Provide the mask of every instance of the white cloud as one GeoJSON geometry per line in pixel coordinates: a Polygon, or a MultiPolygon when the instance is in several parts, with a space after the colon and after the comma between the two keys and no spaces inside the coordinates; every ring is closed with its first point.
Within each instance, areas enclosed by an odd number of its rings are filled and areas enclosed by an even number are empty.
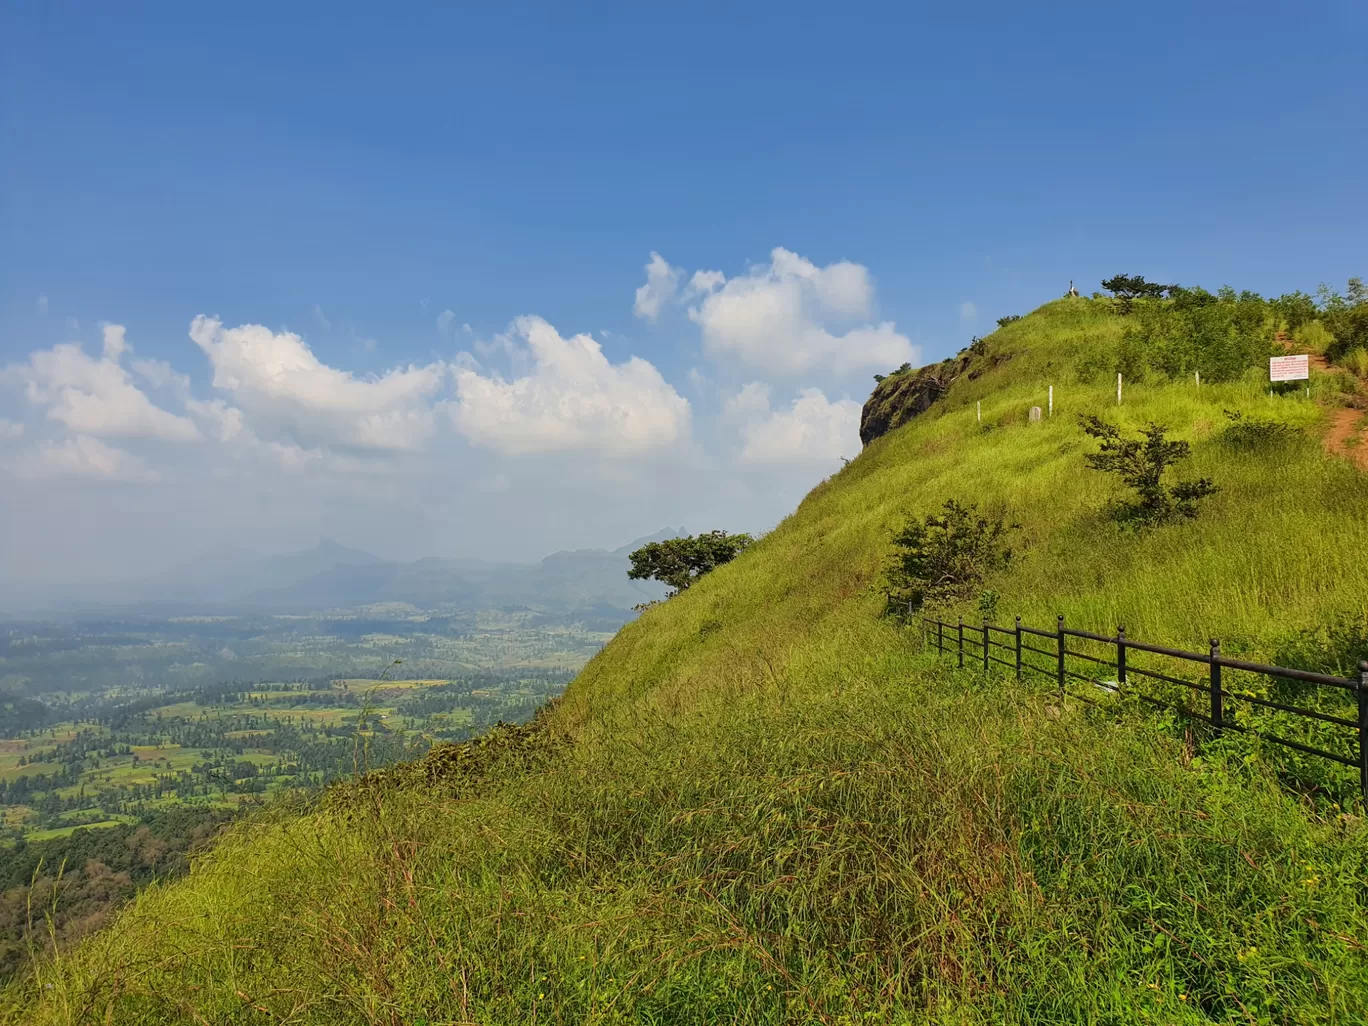
{"type": "Polygon", "coordinates": [[[21,476],[35,478],[62,477],[82,477],[109,480],[136,481],[154,481],[159,479],[159,475],[145,466],[139,459],[124,450],[112,447],[91,436],[79,434],[74,437],[58,441],[43,441],[14,468],[21,476]]]}
{"type": "Polygon", "coordinates": [[[975,321],[978,315],[976,307],[973,302],[967,301],[961,304],[960,311],[960,318],[962,322],[969,323],[975,321]]]}
{"type": "Polygon", "coordinates": [[[610,364],[598,343],[586,333],[563,339],[545,319],[528,316],[516,320],[506,344],[525,351],[531,370],[527,375],[507,382],[495,373],[487,377],[468,367],[456,371],[457,402],[450,408],[456,427],[475,444],[506,454],[573,451],[590,451],[626,455],[674,445],[688,437],[691,407],[648,361],[633,357],[623,364],[610,364]]]}
{"type": "Polygon", "coordinates": [[[23,424],[11,421],[4,418],[0,418],[0,441],[14,440],[20,438],[24,433],[25,429],[23,424]]]}
{"type": "Polygon", "coordinates": [[[448,334],[450,327],[454,320],[455,315],[453,311],[449,309],[445,309],[436,319],[436,325],[439,332],[444,335],[448,334]]]}
{"type": "Polygon", "coordinates": [[[645,267],[648,281],[636,290],[633,310],[635,315],[651,321],[655,321],[664,305],[675,297],[681,270],[673,267],[656,252],[652,252],[649,260],[645,267]]]}
{"type": "Polygon", "coordinates": [[[317,320],[325,331],[329,331],[331,327],[331,322],[326,317],[322,309],[320,304],[315,304],[313,312],[317,320]]]}
{"type": "Polygon", "coordinates": [[[103,345],[103,354],[106,360],[117,362],[125,351],[130,348],[126,340],[126,328],[121,325],[107,323],[102,325],[103,345]]]}
{"type": "Polygon", "coordinates": [[[205,400],[188,399],[186,403],[186,409],[206,430],[209,436],[221,442],[229,442],[244,435],[246,430],[243,413],[240,409],[231,406],[221,399],[205,400]]]}
{"type": "Polygon", "coordinates": [[[40,316],[46,316],[49,309],[49,298],[45,295],[40,295],[36,300],[37,310],[40,316]]]}
{"type": "Polygon", "coordinates": [[[87,355],[79,344],[67,343],[31,353],[27,364],[9,365],[0,376],[23,384],[26,397],[34,405],[47,407],[47,417],[78,433],[92,436],[137,437],[179,442],[200,440],[201,436],[192,421],[156,406],[134,383],[130,374],[117,360],[128,347],[122,326],[104,325],[104,358],[98,359],[87,355]]]}
{"type": "Polygon", "coordinates": [[[709,271],[699,270],[694,273],[690,280],[689,288],[692,293],[699,294],[709,293],[725,284],[726,278],[722,271],[709,271]]]}
{"type": "Polygon", "coordinates": [[[688,316],[702,327],[704,347],[715,356],[733,356],[750,365],[781,374],[795,374],[822,368],[841,374],[867,367],[890,367],[917,360],[917,348],[889,322],[858,324],[873,314],[874,288],[866,267],[843,261],[821,268],[782,247],[771,252],[771,262],[723,283],[715,272],[704,274],[702,283],[710,289],[688,316]]]}
{"type": "Polygon", "coordinates": [[[724,399],[723,412],[728,419],[748,421],[768,415],[770,408],[770,386],[761,382],[750,382],[736,393],[724,399]]]}
{"type": "Polygon", "coordinates": [[[362,379],[322,363],[298,335],[288,332],[274,333],[264,326],[249,324],[225,330],[220,321],[200,315],[191,323],[190,336],[211,360],[214,387],[229,394],[261,439],[311,448],[318,445],[394,451],[419,449],[434,434],[436,424],[430,401],[445,380],[446,366],[442,363],[394,368],[381,376],[362,379]]]}
{"type": "MultiPolygon", "coordinates": [[[[834,463],[842,457],[858,455],[860,444],[858,433],[861,405],[853,400],[828,401],[823,392],[813,387],[801,390],[788,409],[780,409],[745,425],[742,430],[743,446],[740,455],[741,463],[760,464],[834,463]]],[[[749,409],[753,412],[760,411],[758,390],[750,395],[749,409]]],[[[752,385],[742,390],[738,398],[757,386],[752,385]]],[[[765,410],[769,406],[765,395],[765,410]]]]}
{"type": "Polygon", "coordinates": [[[168,362],[151,359],[137,359],[130,362],[131,369],[150,384],[154,388],[171,390],[178,395],[187,396],[190,388],[190,380],[188,376],[175,371],[168,362]]]}
{"type": "Polygon", "coordinates": [[[466,334],[472,334],[473,330],[469,323],[463,323],[461,327],[463,332],[466,334]]]}

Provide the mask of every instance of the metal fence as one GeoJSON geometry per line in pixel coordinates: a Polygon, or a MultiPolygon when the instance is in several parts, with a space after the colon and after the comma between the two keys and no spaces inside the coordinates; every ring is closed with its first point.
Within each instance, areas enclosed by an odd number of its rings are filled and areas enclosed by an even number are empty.
{"type": "Polygon", "coordinates": [[[981,626],[922,617],[923,637],[932,640],[939,654],[957,654],[958,666],[975,665],[987,671],[995,664],[1013,671],[1019,680],[1026,670],[1054,679],[1061,695],[1095,704],[1096,698],[1077,692],[1078,683],[1121,694],[1201,720],[1217,731],[1228,730],[1252,734],[1277,745],[1358,769],[1362,792],[1368,800],[1368,661],[1360,663],[1357,679],[1250,662],[1221,655],[1219,640],[1212,639],[1208,653],[1189,652],[1129,639],[1121,626],[1114,637],[1066,628],[1062,614],[1053,632],[1027,627],[1018,616],[1010,629],[984,621],[981,626]],[[1338,727],[1327,735],[1342,753],[1283,737],[1263,728],[1236,722],[1239,702],[1338,727]],[[1262,696],[1230,688],[1231,672],[1265,677],[1278,684],[1273,694],[1262,696]],[[1180,668],[1166,674],[1154,664],[1161,659],[1165,667],[1195,663],[1207,668],[1202,680],[1195,682],[1179,677],[1180,668]],[[1188,690],[1189,702],[1169,701],[1165,694],[1175,688],[1188,690]],[[1157,685],[1158,695],[1141,690],[1134,678],[1157,685]],[[1291,704],[1294,698],[1310,698],[1304,704],[1291,704]],[[1136,654],[1150,665],[1137,665],[1136,654]],[[1039,656],[1050,662],[1038,665],[1039,656]],[[1048,639],[1048,648],[1037,639],[1048,639]]]}

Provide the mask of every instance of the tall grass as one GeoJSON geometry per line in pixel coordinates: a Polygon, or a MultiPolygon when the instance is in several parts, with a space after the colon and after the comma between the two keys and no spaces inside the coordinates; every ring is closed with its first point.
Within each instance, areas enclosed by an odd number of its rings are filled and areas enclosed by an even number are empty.
{"type": "Polygon", "coordinates": [[[882,612],[880,573],[894,526],[953,497],[1001,509],[1021,524],[1019,558],[992,582],[1003,611],[1130,634],[1191,648],[1218,634],[1231,651],[1266,658],[1332,615],[1362,614],[1368,581],[1364,478],[1317,449],[1318,407],[1304,400],[1268,397],[1257,383],[1140,385],[1116,409],[1114,384],[1089,384],[1077,357],[1115,340],[1116,321],[1099,303],[1053,303],[991,337],[1013,357],[982,378],[957,385],[941,407],[874,444],[736,561],[628,625],[536,724],[331,793],[319,806],[276,810],[242,826],[180,882],[146,891],[116,924],[7,992],[17,1021],[36,1023],[858,1023],[1353,1023],[1368,1021],[1368,831],[1361,808],[1312,804],[1281,786],[1269,765],[1240,751],[1199,750],[1168,722],[1123,711],[1060,706],[1047,689],[943,668],[882,612]],[[1223,486],[1196,522],[1125,535],[1102,514],[1114,485],[1083,467],[1079,412],[1103,412],[1129,428],[1158,419],[1195,444],[1191,470],[1223,486]],[[1224,408],[1293,426],[1274,453],[1229,444],[1224,408]],[[1055,418],[1029,427],[1025,411],[1056,384],[1055,418]]]}

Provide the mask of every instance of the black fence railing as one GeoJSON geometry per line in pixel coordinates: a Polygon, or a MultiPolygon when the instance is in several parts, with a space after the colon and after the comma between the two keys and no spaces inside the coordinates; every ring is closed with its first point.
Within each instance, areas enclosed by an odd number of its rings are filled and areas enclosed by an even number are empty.
{"type": "Polygon", "coordinates": [[[1252,734],[1276,745],[1357,769],[1362,793],[1368,800],[1368,661],[1359,664],[1358,679],[1249,662],[1222,655],[1219,641],[1212,639],[1207,653],[1189,652],[1129,639],[1121,626],[1114,637],[1066,628],[1062,614],[1053,632],[1025,626],[1017,616],[1013,627],[1001,627],[985,620],[979,625],[922,617],[923,637],[941,653],[955,654],[960,668],[970,665],[989,671],[995,664],[1013,672],[1019,680],[1027,671],[1053,679],[1061,696],[1095,704],[1097,696],[1078,691],[1079,684],[1134,697],[1150,705],[1170,709],[1207,723],[1216,731],[1228,730],[1252,734]],[[1239,722],[1239,703],[1327,725],[1314,739],[1341,749],[1337,751],[1278,735],[1264,723],[1239,722]],[[1241,673],[1275,682],[1264,696],[1231,688],[1241,673]],[[1181,665],[1205,665],[1204,680],[1184,680],[1181,665]],[[1138,665],[1136,654],[1146,661],[1148,665],[1138,665]]]}

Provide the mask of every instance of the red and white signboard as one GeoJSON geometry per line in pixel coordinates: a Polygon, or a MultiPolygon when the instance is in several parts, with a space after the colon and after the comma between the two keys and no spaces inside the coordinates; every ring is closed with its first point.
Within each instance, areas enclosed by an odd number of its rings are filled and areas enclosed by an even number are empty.
{"type": "Polygon", "coordinates": [[[1301,380],[1309,380],[1309,359],[1306,354],[1270,358],[1270,382],[1277,382],[1301,380]]]}

